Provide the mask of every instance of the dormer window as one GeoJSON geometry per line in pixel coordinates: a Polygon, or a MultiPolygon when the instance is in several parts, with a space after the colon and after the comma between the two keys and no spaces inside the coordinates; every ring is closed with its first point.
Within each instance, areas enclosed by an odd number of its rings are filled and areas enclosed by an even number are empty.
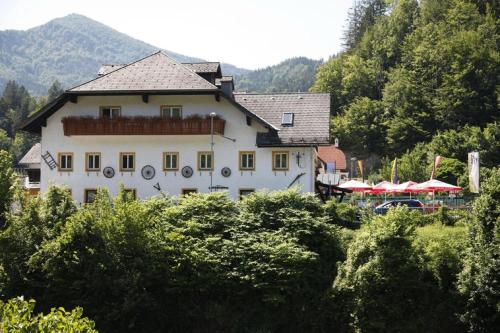
{"type": "Polygon", "coordinates": [[[288,112],[284,113],[283,112],[282,119],[282,126],[293,126],[294,118],[294,113],[288,112]]]}
{"type": "Polygon", "coordinates": [[[166,118],[177,119],[181,119],[182,117],[182,106],[176,105],[178,106],[167,105],[166,105],[161,106],[160,114],[161,112],[161,117],[166,118]]]}
{"type": "Polygon", "coordinates": [[[119,106],[101,106],[100,109],[100,114],[101,118],[112,119],[117,118],[121,116],[121,107],[119,106]]]}

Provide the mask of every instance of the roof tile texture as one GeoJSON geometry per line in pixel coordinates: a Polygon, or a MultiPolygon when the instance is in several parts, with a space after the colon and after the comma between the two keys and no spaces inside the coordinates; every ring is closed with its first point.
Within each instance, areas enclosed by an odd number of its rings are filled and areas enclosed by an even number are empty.
{"type": "Polygon", "coordinates": [[[328,146],[322,146],[318,147],[318,157],[326,163],[335,163],[337,170],[346,170],[346,159],[345,155],[342,150],[339,149],[333,145],[328,146]]]}
{"type": "Polygon", "coordinates": [[[159,52],[135,62],[73,88],[69,90],[75,92],[116,91],[143,91],[166,90],[214,90],[218,88],[213,85],[204,79],[192,70],[162,53],[159,52]]]}
{"type": "Polygon", "coordinates": [[[235,100],[247,109],[261,117],[279,129],[278,135],[282,142],[310,142],[329,143],[330,102],[330,98],[329,94],[321,93],[295,93],[273,94],[246,94],[234,93],[235,100]],[[281,124],[282,116],[284,112],[290,112],[294,113],[294,122],[293,126],[284,126],[281,124]]]}

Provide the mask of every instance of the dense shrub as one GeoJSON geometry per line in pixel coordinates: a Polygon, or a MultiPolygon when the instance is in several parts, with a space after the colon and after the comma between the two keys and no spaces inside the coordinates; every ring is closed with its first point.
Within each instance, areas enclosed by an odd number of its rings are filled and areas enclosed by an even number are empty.
{"type": "Polygon", "coordinates": [[[359,215],[360,213],[358,208],[349,204],[345,203],[340,203],[333,199],[325,203],[323,207],[326,218],[329,223],[353,229],[356,229],[360,227],[359,215]]]}
{"type": "Polygon", "coordinates": [[[0,265],[5,266],[4,293],[8,296],[22,294],[39,299],[41,308],[47,310],[57,304],[69,308],[82,305],[104,332],[149,331],[308,331],[317,329],[322,314],[318,312],[336,274],[336,263],[344,257],[339,229],[325,221],[321,203],[313,195],[302,194],[295,190],[254,194],[239,202],[232,201],[224,193],[196,194],[175,199],[165,197],[142,201],[130,199],[123,191],[112,201],[105,190],[99,191],[95,202],[78,209],[66,199],[64,190],[52,188],[45,197],[26,201],[20,214],[15,216],[0,236],[2,251],[0,265]]]}
{"type": "Polygon", "coordinates": [[[94,328],[94,324],[90,319],[81,316],[83,312],[81,308],[77,308],[69,312],[63,308],[51,309],[49,313],[45,315],[41,313],[34,315],[35,300],[26,301],[21,297],[10,299],[5,303],[0,300],[0,332],[22,333],[27,332],[32,332],[49,333],[53,332],[64,333],[98,333],[94,328]]]}
{"type": "Polygon", "coordinates": [[[414,255],[411,250],[411,244],[408,238],[413,233],[414,227],[406,222],[406,211],[398,209],[389,211],[388,216],[379,216],[369,225],[359,233],[349,247],[346,261],[341,264],[338,275],[334,284],[334,293],[344,295],[344,299],[350,299],[349,303],[345,310],[352,315],[350,324],[355,331],[409,331],[418,320],[413,320],[405,325],[402,319],[408,316],[415,318],[421,315],[421,308],[418,304],[419,293],[422,289],[421,275],[414,255]]]}
{"type": "MultiPolygon", "coordinates": [[[[478,201],[473,224],[467,214],[459,215],[445,209],[426,215],[400,207],[389,211],[386,216],[363,215],[360,230],[351,229],[347,223],[357,219],[358,209],[331,201],[324,205],[313,195],[291,190],[275,192],[258,192],[235,202],[223,193],[195,194],[176,198],[161,196],[143,201],[135,200],[123,190],[112,200],[106,190],[100,190],[94,203],[78,208],[64,188],[51,187],[44,196],[33,198],[17,197],[17,211],[9,213],[6,225],[0,229],[0,296],[5,299],[21,295],[38,300],[37,311],[49,312],[55,307],[75,308],[81,306],[103,332],[225,331],[232,332],[330,332],[333,326],[337,332],[366,331],[418,331],[435,332],[464,330],[455,314],[461,312],[470,327],[491,327],[495,320],[494,301],[498,291],[495,280],[495,222],[498,217],[498,193],[492,181],[484,183],[485,192],[478,201]],[[457,274],[461,271],[461,294],[457,288],[457,274]],[[471,240],[466,235],[466,224],[470,224],[471,240]],[[489,300],[481,304],[479,295],[489,300]]],[[[46,317],[52,322],[74,315],[60,310],[46,317]]]]}
{"type": "Polygon", "coordinates": [[[491,170],[489,178],[481,184],[481,194],[474,204],[473,214],[474,218],[470,220],[468,225],[469,231],[468,247],[464,261],[464,268],[460,275],[460,290],[466,299],[466,305],[465,310],[462,314],[462,319],[467,325],[470,332],[493,332],[500,327],[500,208],[500,169],[496,168],[491,170]]]}

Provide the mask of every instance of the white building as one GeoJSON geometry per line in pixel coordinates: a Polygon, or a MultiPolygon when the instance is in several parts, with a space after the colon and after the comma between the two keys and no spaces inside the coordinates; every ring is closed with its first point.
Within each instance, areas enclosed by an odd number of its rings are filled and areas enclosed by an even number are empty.
{"type": "Polygon", "coordinates": [[[298,185],[302,191],[313,192],[318,168],[317,146],[329,144],[330,98],[328,94],[307,93],[253,94],[234,93],[232,77],[223,77],[218,63],[181,64],[159,52],[127,65],[108,65],[101,68],[97,78],[70,89],[36,113],[23,126],[24,130],[41,134],[41,168],[40,187],[42,192],[52,183],[68,186],[75,200],[79,202],[91,201],[96,189],[107,186],[112,195],[117,195],[120,182],[140,198],[146,198],[163,192],[174,195],[195,191],[202,192],[226,189],[233,198],[258,189],[284,189],[292,185],[298,185]],[[212,147],[211,136],[214,132],[212,147]]]}

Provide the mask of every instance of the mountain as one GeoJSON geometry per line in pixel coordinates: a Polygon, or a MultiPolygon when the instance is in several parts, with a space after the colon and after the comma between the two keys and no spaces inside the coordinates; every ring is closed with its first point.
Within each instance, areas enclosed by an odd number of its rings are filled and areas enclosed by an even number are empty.
{"type": "MultiPolygon", "coordinates": [[[[84,81],[95,77],[100,65],[106,63],[128,63],[146,56],[159,50],[159,48],[141,41],[119,32],[103,24],[81,15],[73,14],[64,17],[55,19],[43,25],[25,31],[13,30],[0,31],[0,90],[8,80],[15,80],[26,87],[34,94],[46,94],[48,88],[56,79],[60,81],[64,87],[70,87],[84,81]]],[[[203,61],[202,59],[187,56],[166,50],[162,50],[180,62],[203,61]]],[[[231,74],[242,74],[249,71],[229,64],[224,64],[224,68],[231,74]]]]}
{"type": "Polygon", "coordinates": [[[235,76],[235,89],[239,91],[256,92],[287,92],[308,91],[314,82],[317,68],[323,61],[309,59],[304,57],[298,57],[286,60],[276,65],[235,76]]]}
{"type": "MultiPolygon", "coordinates": [[[[16,30],[0,31],[0,92],[4,88],[7,81],[14,80],[23,85],[34,95],[45,95],[48,89],[55,80],[61,82],[63,87],[68,88],[95,77],[100,66],[105,63],[116,64],[127,63],[144,57],[161,49],[128,36],[90,18],[77,14],[71,14],[64,17],[55,19],[45,24],[24,31],[16,30]]],[[[223,75],[234,75],[238,89],[253,92],[295,91],[307,91],[314,81],[316,67],[321,62],[301,57],[287,60],[277,65],[253,71],[227,64],[221,64],[223,75]]],[[[180,62],[195,62],[204,60],[166,50],[163,51],[180,62]]]]}

